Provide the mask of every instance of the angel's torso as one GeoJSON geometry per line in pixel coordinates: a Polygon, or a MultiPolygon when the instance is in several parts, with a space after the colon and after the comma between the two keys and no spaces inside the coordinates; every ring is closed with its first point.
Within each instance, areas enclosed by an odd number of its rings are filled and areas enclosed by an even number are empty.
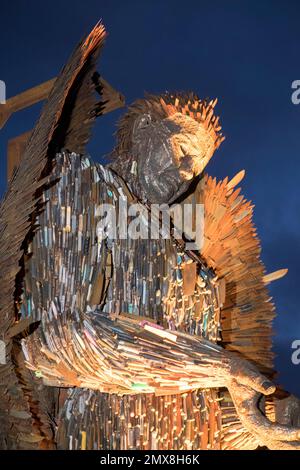
{"type": "MultiPolygon", "coordinates": [[[[172,329],[178,329],[191,334],[201,335],[213,341],[217,341],[220,333],[219,304],[220,295],[218,283],[213,272],[202,265],[197,265],[169,239],[120,239],[100,240],[99,235],[99,205],[110,204],[116,209],[116,223],[120,224],[118,217],[119,194],[124,197],[124,185],[108,170],[99,165],[92,165],[88,159],[63,154],[59,157],[56,172],[60,172],[61,180],[44,194],[45,200],[50,200],[38,221],[40,228],[33,239],[30,249],[32,255],[27,264],[22,315],[39,319],[42,310],[48,310],[51,300],[55,297],[63,310],[77,308],[96,312],[100,310],[113,315],[123,314],[146,318],[172,329]],[[60,256],[55,250],[54,246],[61,246],[60,256]]],[[[181,449],[218,448],[220,441],[221,419],[217,391],[197,391],[178,396],[156,397],[152,394],[123,397],[78,389],[74,389],[61,412],[63,416],[58,432],[58,445],[62,448],[108,448],[181,449]]]]}

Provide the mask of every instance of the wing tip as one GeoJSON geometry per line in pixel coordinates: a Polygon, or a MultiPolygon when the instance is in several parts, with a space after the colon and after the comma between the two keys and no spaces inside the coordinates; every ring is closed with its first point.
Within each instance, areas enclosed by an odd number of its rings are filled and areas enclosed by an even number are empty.
{"type": "Polygon", "coordinates": [[[81,47],[83,51],[84,55],[84,57],[87,57],[102,45],[107,35],[107,33],[104,25],[100,19],[83,42],[81,47]]]}

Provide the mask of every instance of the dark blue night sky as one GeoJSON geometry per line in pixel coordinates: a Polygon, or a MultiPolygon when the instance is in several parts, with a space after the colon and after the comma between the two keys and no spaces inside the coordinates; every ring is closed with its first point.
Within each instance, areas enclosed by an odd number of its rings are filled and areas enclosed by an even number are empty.
{"type": "MultiPolygon", "coordinates": [[[[242,183],[243,193],[256,204],[255,220],[262,243],[262,256],[268,272],[287,266],[289,273],[285,278],[272,284],[271,291],[277,306],[275,349],[278,355],[276,364],[280,374],[278,381],[291,391],[300,395],[300,367],[291,363],[291,341],[300,338],[300,142],[300,106],[291,103],[291,83],[300,78],[300,1],[258,1],[146,0],[135,1],[67,0],[23,1],[15,0],[1,4],[0,52],[0,79],[6,82],[8,98],[56,75],[81,37],[101,18],[110,34],[98,69],[110,83],[124,94],[128,103],[143,95],[145,91],[160,93],[166,90],[193,90],[201,97],[219,97],[217,110],[221,117],[226,140],[208,167],[208,172],[218,177],[233,176],[241,169],[246,169],[246,177],[242,183]]],[[[2,195],[6,184],[6,145],[8,139],[31,129],[40,109],[38,105],[12,117],[0,134],[0,190],[2,195]]],[[[98,120],[89,149],[93,158],[98,161],[113,148],[115,123],[121,112],[117,111],[98,120]]]]}

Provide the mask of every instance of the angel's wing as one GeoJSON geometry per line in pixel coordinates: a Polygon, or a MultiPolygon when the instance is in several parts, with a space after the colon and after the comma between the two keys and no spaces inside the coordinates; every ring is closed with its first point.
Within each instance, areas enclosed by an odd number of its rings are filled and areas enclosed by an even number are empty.
{"type": "Polygon", "coordinates": [[[93,94],[94,85],[92,79],[95,72],[95,62],[105,39],[105,31],[102,25],[98,24],[86,39],[81,42],[74,52],[69,61],[57,79],[29,141],[19,168],[13,176],[9,187],[0,207],[0,234],[2,243],[0,247],[1,285],[2,290],[0,301],[0,327],[2,332],[6,332],[14,321],[13,306],[16,275],[20,268],[19,264],[22,254],[21,246],[30,229],[33,215],[40,199],[41,189],[49,172],[56,151],[63,147],[67,147],[72,151],[81,152],[88,139],[91,127],[98,110],[96,98],[93,94]]]}
{"type": "Polygon", "coordinates": [[[0,447],[40,447],[51,440],[47,417],[40,412],[36,400],[41,397],[34,396],[34,386],[30,377],[24,377],[24,369],[18,343],[12,337],[25,329],[21,321],[19,327],[15,322],[16,312],[18,312],[17,300],[21,292],[21,281],[23,277],[24,261],[24,249],[34,230],[34,222],[41,207],[41,198],[49,175],[52,169],[56,152],[63,147],[76,152],[82,152],[89,137],[91,128],[96,116],[102,112],[105,103],[98,103],[95,93],[95,88],[101,88],[95,67],[98,56],[104,42],[106,33],[102,24],[97,24],[90,34],[77,47],[57,79],[29,140],[19,168],[12,176],[8,190],[0,206],[0,275],[1,285],[0,308],[0,333],[6,347],[6,357],[0,361],[0,391],[1,395],[0,410],[0,447]]]}

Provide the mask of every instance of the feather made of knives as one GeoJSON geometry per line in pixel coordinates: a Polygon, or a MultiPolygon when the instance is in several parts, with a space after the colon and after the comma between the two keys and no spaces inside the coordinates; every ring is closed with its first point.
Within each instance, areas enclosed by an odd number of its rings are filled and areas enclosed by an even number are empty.
{"type": "Polygon", "coordinates": [[[41,200],[43,188],[53,165],[54,152],[61,145],[66,145],[72,150],[81,151],[88,139],[93,122],[97,114],[102,113],[93,94],[92,78],[95,72],[95,65],[106,35],[103,25],[99,22],[86,39],[80,43],[57,79],[30,138],[19,167],[13,175],[6,193],[0,205],[0,267],[1,290],[0,309],[0,335],[6,339],[6,364],[0,366],[0,389],[2,397],[0,408],[0,416],[3,423],[0,444],[3,448],[28,446],[28,442],[39,447],[42,441],[40,427],[30,410],[28,403],[30,391],[30,386],[25,393],[18,376],[17,363],[13,357],[12,350],[13,340],[9,338],[9,330],[15,322],[17,297],[20,291],[19,283],[21,278],[24,260],[24,251],[27,241],[33,236],[35,215],[42,209],[41,200]],[[8,411],[16,406],[29,412],[27,422],[15,419],[8,411]]]}

